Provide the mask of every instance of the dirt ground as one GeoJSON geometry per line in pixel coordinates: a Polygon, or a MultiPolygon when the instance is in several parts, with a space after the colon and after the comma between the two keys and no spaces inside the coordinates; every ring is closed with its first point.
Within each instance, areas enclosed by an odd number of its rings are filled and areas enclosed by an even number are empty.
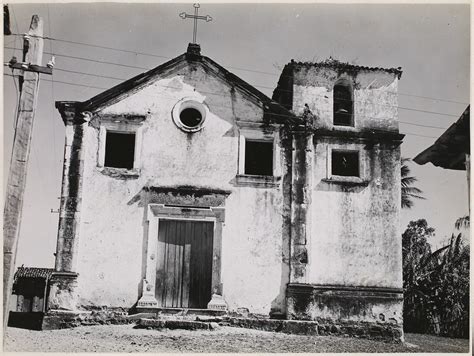
{"type": "Polygon", "coordinates": [[[134,329],[132,325],[102,325],[100,326],[84,326],[70,329],[43,331],[35,331],[8,327],[3,351],[55,352],[248,352],[404,352],[469,352],[469,341],[462,339],[453,339],[415,334],[405,334],[405,344],[396,344],[352,338],[325,336],[305,336],[261,331],[230,327],[220,327],[217,331],[159,330],[134,329]]]}

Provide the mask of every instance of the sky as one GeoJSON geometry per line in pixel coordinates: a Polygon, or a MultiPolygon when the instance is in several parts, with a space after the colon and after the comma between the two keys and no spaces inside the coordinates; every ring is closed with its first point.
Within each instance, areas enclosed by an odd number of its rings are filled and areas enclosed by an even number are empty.
{"type": "MultiPolygon", "coordinates": [[[[299,61],[319,61],[330,57],[360,65],[383,67],[402,67],[403,74],[399,84],[399,108],[400,132],[406,134],[402,147],[402,156],[412,158],[429,146],[460,116],[467,106],[470,98],[470,5],[356,4],[221,4],[201,3],[200,15],[212,15],[213,22],[198,24],[198,39],[202,52],[270,97],[283,67],[292,59],[299,61]]],[[[83,101],[121,82],[158,65],[185,52],[192,39],[192,21],[182,19],[177,15],[182,12],[193,13],[192,4],[150,4],[105,3],[97,4],[10,4],[11,25],[13,33],[24,33],[28,30],[32,14],[39,14],[44,20],[44,35],[57,40],[45,40],[43,66],[56,54],[54,76],[42,76],[33,134],[17,258],[17,266],[53,267],[57,233],[58,213],[60,195],[65,131],[62,121],[54,106],[54,101],[63,100],[83,101]],[[89,44],[85,45],[62,42],[57,39],[89,44]],[[121,49],[127,52],[99,47],[121,49]]],[[[432,244],[437,247],[452,233],[455,220],[468,213],[467,172],[445,170],[428,164],[423,166],[411,163],[411,173],[418,178],[417,186],[423,190],[426,200],[416,201],[413,209],[401,211],[401,229],[402,233],[409,221],[424,218],[437,230],[432,244]]],[[[3,86],[4,192],[6,184],[12,144],[15,107],[17,92],[9,67],[4,67],[3,86]]],[[[22,39],[18,36],[4,36],[4,62],[8,62],[13,54],[21,60],[22,39]]]]}

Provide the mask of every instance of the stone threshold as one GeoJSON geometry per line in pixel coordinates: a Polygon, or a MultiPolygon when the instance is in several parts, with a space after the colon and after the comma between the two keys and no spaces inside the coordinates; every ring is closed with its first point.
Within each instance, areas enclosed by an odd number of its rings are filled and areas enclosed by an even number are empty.
{"type": "Polygon", "coordinates": [[[226,310],[205,309],[189,308],[147,308],[141,307],[136,309],[141,313],[145,312],[146,313],[152,313],[160,315],[160,314],[169,315],[200,315],[217,316],[221,316],[227,314],[226,310]]]}
{"type": "Polygon", "coordinates": [[[188,320],[164,319],[153,319],[143,318],[138,320],[134,328],[141,329],[173,329],[196,330],[214,330],[218,328],[219,324],[215,322],[196,321],[188,320]]]}
{"type": "Polygon", "coordinates": [[[245,317],[225,315],[204,315],[183,313],[179,314],[144,313],[140,313],[128,315],[124,313],[108,311],[82,312],[67,312],[56,311],[45,314],[43,321],[42,330],[69,328],[84,325],[130,324],[135,322],[136,328],[157,329],[214,330],[221,326],[238,327],[273,332],[280,332],[290,334],[321,336],[328,335],[361,338],[391,342],[403,342],[403,331],[399,325],[384,323],[321,320],[317,321],[303,320],[286,320],[254,317],[245,317]]]}
{"type": "Polygon", "coordinates": [[[322,321],[290,320],[247,318],[228,317],[223,319],[220,325],[224,325],[275,332],[281,332],[291,334],[322,336],[330,335],[371,339],[398,343],[403,341],[403,332],[401,326],[384,323],[356,322],[344,321],[330,321],[326,320],[322,321]]]}
{"type": "Polygon", "coordinates": [[[260,330],[271,332],[280,332],[290,334],[317,336],[323,336],[328,335],[361,338],[380,340],[388,342],[401,342],[403,333],[400,328],[390,324],[375,323],[335,322],[324,322],[297,320],[280,320],[265,318],[248,318],[224,316],[222,317],[215,317],[197,316],[195,320],[190,320],[171,318],[163,318],[159,316],[156,318],[143,318],[138,320],[136,328],[159,329],[213,330],[217,329],[220,326],[226,326],[260,330]]]}

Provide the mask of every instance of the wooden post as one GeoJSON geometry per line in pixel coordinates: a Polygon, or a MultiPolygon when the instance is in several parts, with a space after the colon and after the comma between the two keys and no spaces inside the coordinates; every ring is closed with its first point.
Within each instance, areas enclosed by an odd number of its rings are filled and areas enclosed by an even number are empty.
{"type": "MultiPolygon", "coordinates": [[[[25,70],[20,85],[20,100],[15,130],[9,174],[5,198],[4,219],[4,256],[3,273],[4,289],[3,294],[4,330],[6,330],[9,312],[9,304],[12,287],[20,226],[28,163],[33,127],[39,84],[39,71],[25,70]]],[[[24,37],[23,58],[26,67],[33,65],[41,65],[43,50],[43,20],[37,15],[33,15],[28,34],[24,37]]]]}

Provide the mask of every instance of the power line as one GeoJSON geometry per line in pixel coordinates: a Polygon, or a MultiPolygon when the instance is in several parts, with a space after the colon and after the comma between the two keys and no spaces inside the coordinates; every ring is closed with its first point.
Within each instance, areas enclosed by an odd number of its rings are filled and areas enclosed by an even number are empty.
{"type": "Polygon", "coordinates": [[[418,126],[422,127],[438,129],[446,130],[448,128],[446,127],[434,126],[418,124],[413,123],[405,121],[398,120],[400,121],[398,122],[405,124],[418,126]]]}
{"type": "Polygon", "coordinates": [[[455,117],[459,117],[460,115],[444,113],[437,112],[424,110],[417,109],[411,108],[402,107],[398,106],[398,108],[404,110],[420,112],[434,114],[448,116],[455,117]]]}
{"type": "MultiPolygon", "coordinates": [[[[134,66],[111,62],[103,61],[96,60],[88,58],[73,56],[61,54],[54,54],[56,55],[54,56],[74,59],[87,61],[97,63],[112,65],[129,68],[145,70],[150,70],[150,68],[134,66]]],[[[52,55],[52,53],[44,52],[44,54],[48,54],[52,55]]]]}
{"type": "MultiPolygon", "coordinates": [[[[80,45],[85,46],[110,50],[121,52],[129,53],[137,55],[149,56],[150,57],[169,59],[171,59],[174,57],[154,54],[150,53],[121,49],[117,48],[98,45],[87,43],[67,40],[54,38],[45,36],[43,36],[43,39],[60,42],[80,45]]],[[[256,70],[241,68],[237,67],[227,66],[228,68],[232,68],[238,70],[246,71],[264,74],[276,76],[280,75],[277,73],[268,72],[256,70]]],[[[14,36],[22,36],[24,35],[15,32],[14,36]]]]}
{"type": "MultiPolygon", "coordinates": [[[[69,85],[76,86],[85,87],[95,89],[102,89],[106,90],[107,88],[95,86],[67,82],[61,81],[55,81],[55,82],[69,85]]],[[[445,130],[448,127],[444,127],[428,125],[417,124],[405,121],[399,121],[400,123],[417,126],[430,128],[441,129],[445,130]]],[[[89,74],[73,71],[63,70],[67,72],[77,73],[95,76],[95,75],[89,74]]],[[[47,81],[54,82],[53,80],[44,79],[42,80],[47,81]]],[[[109,78],[118,79],[120,78],[106,77],[104,78],[109,78]]],[[[170,88],[169,86],[161,86],[163,87],[170,88]]],[[[4,75],[11,76],[13,75],[5,74],[4,75]]],[[[101,77],[105,76],[96,75],[101,77]]],[[[211,93],[214,94],[220,94],[218,93],[211,93]]],[[[286,115],[285,115],[283,116],[290,117],[286,115]]],[[[224,95],[226,94],[222,94],[220,95],[224,95]]],[[[62,69],[57,69],[60,70],[62,69]]],[[[376,117],[371,117],[374,118],[376,117]]]]}
{"type": "MultiPolygon", "coordinates": [[[[134,51],[122,49],[111,47],[104,46],[81,42],[67,40],[54,38],[46,36],[42,36],[43,39],[47,40],[60,42],[80,45],[85,46],[110,50],[128,53],[153,57],[160,58],[170,59],[171,57],[153,54],[136,51],[134,51]]],[[[11,35],[18,36],[23,36],[23,34],[15,33],[11,35]]]]}
{"type": "Polygon", "coordinates": [[[465,105],[469,105],[469,103],[445,99],[442,99],[430,97],[417,95],[404,93],[399,92],[398,94],[402,96],[407,96],[419,98],[427,99],[435,101],[439,101],[446,102],[455,103],[465,105]]]}
{"type": "MultiPolygon", "coordinates": [[[[146,67],[142,67],[122,64],[118,63],[103,61],[96,60],[88,58],[73,56],[66,55],[62,54],[56,54],[56,56],[61,57],[74,59],[87,61],[104,64],[119,66],[129,68],[145,70],[149,70],[152,68],[146,67]]],[[[377,104],[381,106],[392,107],[396,107],[403,110],[415,111],[447,116],[458,117],[458,115],[456,114],[443,113],[418,109],[389,105],[377,104]]],[[[410,94],[398,93],[393,93],[396,94],[406,96],[410,96],[432,100],[449,102],[468,105],[468,103],[444,99],[434,98],[429,97],[410,94]]],[[[272,74],[268,72],[264,72],[256,70],[245,69],[236,67],[232,67],[228,66],[228,68],[232,68],[242,70],[259,73],[272,74]]],[[[275,89],[267,86],[257,85],[252,86],[269,89],[275,89]]],[[[127,80],[125,79],[109,77],[108,79],[127,80]]],[[[15,50],[16,48],[6,46],[3,48],[11,49],[15,50]]],[[[279,89],[283,91],[290,92],[290,90],[279,89]]],[[[79,74],[92,75],[87,73],[77,73],[79,74]]],[[[45,54],[49,54],[53,55],[53,53],[44,52],[45,54]]],[[[114,49],[118,51],[120,49],[114,49]]],[[[62,71],[67,71],[63,69],[62,71]]],[[[96,75],[99,77],[101,75],[96,75]]]]}
{"type": "MultiPolygon", "coordinates": [[[[54,116],[54,102],[55,98],[54,91],[54,70],[51,74],[51,95],[52,99],[51,106],[52,113],[54,116]]],[[[53,153],[53,167],[55,166],[54,164],[56,160],[55,161],[56,153],[56,148],[55,129],[55,125],[53,120],[51,120],[52,127],[53,141],[53,153]]],[[[49,4],[46,4],[47,9],[48,23],[49,34],[52,35],[51,26],[50,11],[49,4]]],[[[53,53],[52,61],[54,57],[53,44],[50,40],[50,47],[51,53],[53,53]]]]}
{"type": "Polygon", "coordinates": [[[433,136],[421,135],[412,133],[408,133],[406,132],[402,134],[413,136],[428,138],[432,138],[436,139],[440,137],[437,137],[433,136]]]}
{"type": "MultiPolygon", "coordinates": [[[[55,70],[71,73],[89,76],[99,77],[102,78],[123,81],[128,80],[125,78],[120,78],[116,77],[106,76],[95,74],[69,70],[59,68],[55,68],[55,70]]],[[[431,113],[440,115],[444,115],[449,116],[458,117],[458,115],[452,114],[442,113],[422,110],[411,108],[400,107],[398,106],[386,105],[378,104],[381,106],[391,107],[395,107],[400,109],[414,111],[418,111],[427,113],[431,113]]],[[[428,126],[424,126],[427,127],[445,129],[447,129],[444,127],[428,126]]],[[[259,87],[264,87],[258,85],[253,85],[259,87]]],[[[411,124],[413,123],[405,122],[404,123],[411,124]]],[[[215,93],[213,94],[217,94],[219,93],[215,93]]],[[[424,125],[420,125],[418,126],[422,126],[424,125]]],[[[399,121],[402,122],[404,121],[399,121]]]]}
{"type": "MultiPolygon", "coordinates": [[[[68,85],[84,87],[95,89],[105,90],[109,88],[93,86],[89,85],[85,85],[76,83],[73,83],[61,81],[55,80],[54,82],[68,85]]],[[[52,82],[52,80],[46,79],[40,79],[43,81],[52,82]]],[[[5,73],[2,75],[7,76],[17,76],[5,73]]]]}
{"type": "MultiPolygon", "coordinates": [[[[93,89],[108,89],[106,88],[93,86],[74,83],[65,82],[61,81],[55,81],[56,83],[60,83],[68,85],[76,86],[85,87],[93,89]]],[[[435,136],[430,136],[422,135],[411,133],[406,132],[404,134],[422,137],[429,138],[438,138],[435,136]]],[[[410,124],[416,126],[429,127],[433,127],[431,126],[421,125],[409,123],[407,122],[400,121],[398,122],[410,124]]],[[[285,117],[289,118],[293,116],[278,114],[274,114],[277,116],[285,117]]],[[[216,106],[226,108],[232,108],[230,107],[220,105],[213,105],[216,106]]],[[[4,76],[10,76],[14,77],[14,75],[4,73],[4,76]]],[[[41,80],[52,82],[52,80],[44,79],[41,80]]],[[[437,128],[442,129],[444,128],[438,127],[434,127],[434,125],[433,128],[437,128]]],[[[369,117],[364,117],[367,118],[369,117]]]]}
{"type": "MultiPolygon", "coordinates": [[[[84,75],[100,77],[105,78],[118,80],[122,80],[121,78],[111,77],[104,76],[81,72],[77,71],[73,71],[56,68],[56,70],[84,75]]],[[[422,127],[438,129],[444,130],[448,127],[435,126],[431,125],[424,125],[400,120],[399,123],[422,127]]],[[[107,88],[99,87],[80,84],[60,81],[56,81],[59,83],[70,85],[93,88],[96,89],[109,89],[107,88]]],[[[213,92],[209,92],[201,91],[203,93],[208,94],[225,96],[227,94],[213,92]]],[[[176,88],[164,85],[160,85],[161,87],[174,89],[176,88]]],[[[376,118],[380,119],[380,117],[365,117],[368,118],[376,118]]],[[[44,79],[46,82],[50,80],[44,79]]],[[[326,111],[327,114],[330,111],[326,111]]],[[[411,110],[416,110],[415,108],[411,110]]],[[[427,111],[422,111],[425,112],[427,111]]]]}
{"type": "MultiPolygon", "coordinates": [[[[173,57],[167,56],[159,55],[143,52],[134,51],[116,48],[98,45],[91,44],[82,42],[73,41],[48,37],[44,36],[43,38],[47,40],[75,44],[92,47],[134,54],[159,58],[171,59],[173,57]]],[[[431,97],[398,92],[398,95],[405,96],[415,97],[430,100],[447,102],[465,105],[469,105],[469,103],[446,99],[435,98],[431,97]]],[[[231,68],[237,70],[269,75],[273,76],[277,76],[281,77],[281,73],[271,72],[232,66],[226,66],[227,68],[231,68]]],[[[11,35],[18,36],[24,36],[18,33],[17,33],[11,35]]],[[[262,86],[258,86],[263,88],[274,89],[274,88],[262,86]]],[[[148,68],[134,67],[140,69],[146,69],[148,68]]]]}
{"type": "MultiPolygon", "coordinates": [[[[73,56],[62,54],[54,54],[56,57],[61,57],[74,59],[87,61],[96,63],[113,65],[118,66],[129,68],[145,70],[149,70],[150,68],[134,66],[111,62],[103,61],[96,60],[88,58],[73,56]]],[[[6,46],[3,48],[15,50],[19,48],[15,48],[6,46]]],[[[54,55],[50,52],[42,52],[45,54],[54,55]]]]}
{"type": "Polygon", "coordinates": [[[110,79],[122,81],[128,80],[126,78],[122,78],[107,76],[89,73],[82,72],[78,71],[69,70],[55,67],[54,70],[56,71],[60,71],[64,72],[77,74],[89,76],[98,77],[108,79],[110,79]]]}

